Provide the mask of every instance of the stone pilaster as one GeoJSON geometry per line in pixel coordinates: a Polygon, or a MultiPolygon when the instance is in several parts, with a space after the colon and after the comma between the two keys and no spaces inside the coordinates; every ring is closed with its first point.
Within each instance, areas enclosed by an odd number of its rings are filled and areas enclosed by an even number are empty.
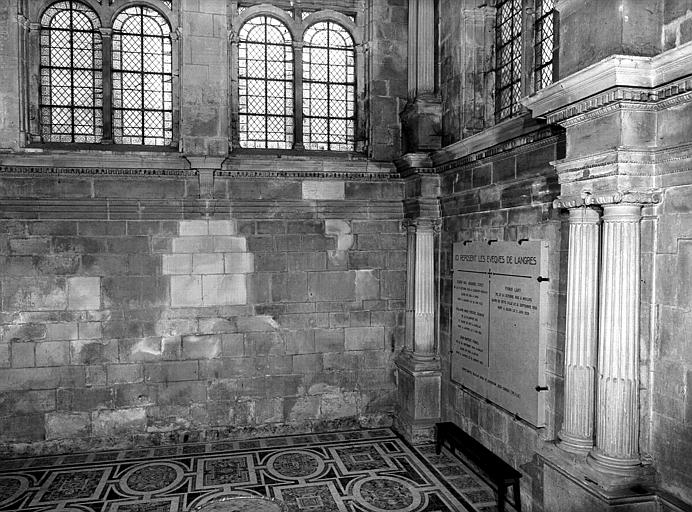
{"type": "Polygon", "coordinates": [[[409,101],[401,116],[406,153],[437,150],[441,147],[440,125],[441,121],[441,100],[436,90],[435,75],[435,11],[434,0],[409,0],[408,53],[408,81],[409,101]]]}
{"type": "Polygon", "coordinates": [[[598,328],[598,293],[600,216],[596,210],[586,207],[570,208],[566,327],[564,424],[559,434],[561,448],[569,452],[586,455],[594,445],[594,418],[598,328]]]}
{"type": "Polygon", "coordinates": [[[413,352],[414,346],[415,304],[415,279],[412,277],[415,276],[416,260],[416,231],[415,224],[409,222],[407,225],[407,272],[406,295],[405,326],[405,345],[404,349],[409,352],[413,352]]]}
{"type": "Polygon", "coordinates": [[[397,358],[396,363],[397,368],[399,408],[396,421],[397,429],[409,440],[415,442],[434,439],[434,424],[440,421],[441,411],[441,375],[439,358],[436,353],[435,340],[435,318],[434,273],[435,269],[434,260],[435,221],[430,219],[417,219],[409,223],[408,240],[406,333],[406,346],[397,358]]]}
{"type": "Polygon", "coordinates": [[[414,354],[417,358],[430,359],[435,357],[434,336],[435,309],[434,284],[434,221],[419,219],[416,227],[415,262],[414,339],[414,354]]]}
{"type": "Polygon", "coordinates": [[[640,228],[641,206],[637,204],[610,204],[604,206],[600,299],[597,393],[596,445],[589,455],[589,464],[604,475],[603,487],[616,487],[626,485],[639,476],[641,465],[639,454],[639,333],[640,311],[640,228]]]}

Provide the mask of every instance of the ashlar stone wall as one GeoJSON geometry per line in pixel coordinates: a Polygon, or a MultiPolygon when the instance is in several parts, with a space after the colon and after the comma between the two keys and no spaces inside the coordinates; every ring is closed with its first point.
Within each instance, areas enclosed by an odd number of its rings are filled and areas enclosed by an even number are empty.
{"type": "MultiPolygon", "coordinates": [[[[279,188],[262,179],[230,180],[216,184],[244,197],[243,204],[236,205],[228,199],[216,199],[216,211],[207,218],[185,209],[180,198],[161,203],[143,198],[125,201],[67,197],[78,192],[83,178],[57,177],[40,189],[30,187],[31,178],[5,176],[0,182],[3,203],[0,224],[0,278],[2,309],[0,320],[0,439],[4,450],[36,452],[226,436],[391,423],[395,397],[391,359],[402,341],[406,238],[401,226],[401,186],[395,182],[284,181],[279,188]]],[[[121,195],[144,196],[149,187],[131,179],[120,181],[121,195]]],[[[98,191],[113,184],[92,176],[89,188],[98,191]]],[[[157,180],[141,178],[153,188],[157,180]]]]}

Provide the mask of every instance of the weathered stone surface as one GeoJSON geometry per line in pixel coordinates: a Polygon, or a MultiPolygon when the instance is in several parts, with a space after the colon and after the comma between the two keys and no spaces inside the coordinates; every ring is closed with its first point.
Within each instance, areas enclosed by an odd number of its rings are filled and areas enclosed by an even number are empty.
{"type": "Polygon", "coordinates": [[[108,410],[103,410],[92,413],[92,432],[93,436],[106,437],[124,435],[130,434],[136,432],[144,432],[146,428],[146,412],[144,408],[128,408],[130,409],[108,410]]]}
{"type": "Polygon", "coordinates": [[[45,436],[47,440],[60,439],[71,439],[90,436],[91,418],[88,412],[78,413],[80,412],[65,412],[63,413],[50,413],[46,415],[45,426],[45,436]]]}

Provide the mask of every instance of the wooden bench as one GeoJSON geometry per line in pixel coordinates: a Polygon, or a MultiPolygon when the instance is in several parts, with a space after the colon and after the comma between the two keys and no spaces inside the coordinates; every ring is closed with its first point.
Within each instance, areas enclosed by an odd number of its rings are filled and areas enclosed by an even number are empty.
{"type": "Polygon", "coordinates": [[[436,453],[440,454],[442,446],[447,442],[453,454],[457,449],[487,475],[497,488],[498,497],[497,506],[499,512],[503,512],[508,487],[513,485],[514,503],[516,510],[521,512],[520,489],[519,480],[522,476],[520,472],[516,470],[452,422],[436,423],[436,453]]]}

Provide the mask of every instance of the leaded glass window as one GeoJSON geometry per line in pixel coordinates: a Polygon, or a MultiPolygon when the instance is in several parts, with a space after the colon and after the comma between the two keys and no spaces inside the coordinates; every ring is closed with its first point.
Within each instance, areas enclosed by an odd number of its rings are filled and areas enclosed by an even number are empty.
{"type": "Polygon", "coordinates": [[[303,54],[303,131],[305,148],[311,150],[352,151],[354,147],[355,101],[355,56],[353,40],[345,28],[335,22],[325,21],[312,25],[305,31],[303,54]]]}
{"type": "Polygon", "coordinates": [[[536,0],[535,48],[535,66],[534,75],[535,91],[539,90],[551,84],[554,78],[554,71],[555,29],[555,0],[536,0]]]}
{"type": "Polygon", "coordinates": [[[496,115],[498,121],[510,117],[519,112],[520,106],[522,71],[522,0],[504,0],[497,5],[496,34],[496,115]]]}
{"type": "Polygon", "coordinates": [[[115,19],[113,25],[112,77],[113,83],[113,135],[115,143],[164,146],[171,144],[172,134],[172,63],[170,27],[165,19],[158,11],[146,6],[133,6],[125,9],[115,19]]]}
{"type": "Polygon", "coordinates": [[[42,142],[95,143],[101,141],[103,130],[102,105],[102,42],[99,30],[100,24],[96,13],[86,5],[75,1],[61,1],[48,6],[41,19],[40,44],[40,102],[39,107],[42,142]]]}
{"type": "Polygon", "coordinates": [[[257,16],[247,21],[242,27],[239,34],[239,134],[241,147],[249,148],[291,149],[293,142],[293,52],[291,36],[287,27],[278,19],[268,16],[257,16]]]}

